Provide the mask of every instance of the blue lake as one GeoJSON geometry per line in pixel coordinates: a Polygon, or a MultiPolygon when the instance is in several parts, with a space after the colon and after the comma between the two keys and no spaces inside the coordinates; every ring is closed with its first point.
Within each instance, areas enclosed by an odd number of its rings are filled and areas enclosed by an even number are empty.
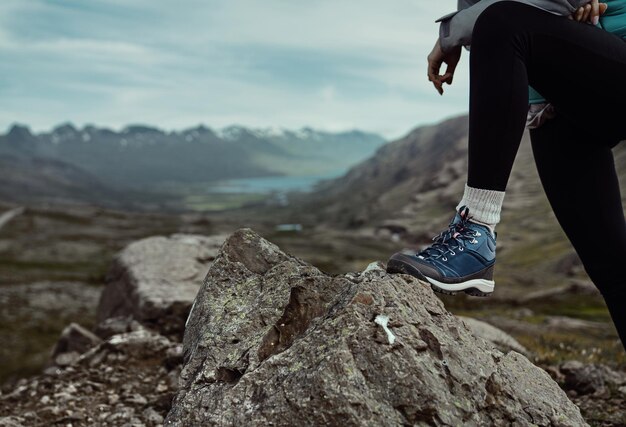
{"type": "Polygon", "coordinates": [[[316,183],[322,180],[336,178],[344,174],[346,170],[343,170],[332,173],[321,175],[287,176],[282,176],[251,178],[246,178],[226,180],[217,182],[208,188],[208,193],[252,193],[261,194],[284,193],[292,191],[300,191],[304,192],[311,191],[316,183]]]}

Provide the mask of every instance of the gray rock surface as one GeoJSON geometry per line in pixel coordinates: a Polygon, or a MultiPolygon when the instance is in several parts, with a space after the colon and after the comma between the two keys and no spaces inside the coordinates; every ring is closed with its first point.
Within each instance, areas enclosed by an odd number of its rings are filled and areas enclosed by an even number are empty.
{"type": "Polygon", "coordinates": [[[601,298],[599,291],[591,282],[582,280],[572,279],[569,284],[562,286],[538,290],[517,298],[517,303],[523,305],[529,305],[536,302],[557,301],[572,295],[576,295],[585,296],[591,298],[601,298]]]}
{"type": "Polygon", "coordinates": [[[130,316],[120,317],[114,317],[108,318],[97,324],[94,330],[95,334],[104,339],[110,338],[111,336],[135,331],[143,328],[143,325],[130,316]]]}
{"type": "Polygon", "coordinates": [[[305,425],[458,425],[577,426],[586,425],[577,408],[547,373],[516,352],[502,353],[484,340],[477,340],[465,324],[447,310],[427,285],[407,275],[388,275],[375,263],[363,272],[330,277],[309,264],[287,254],[249,229],[241,229],[230,236],[210,268],[194,302],[184,339],[184,366],[181,376],[181,388],[165,421],[166,425],[291,425],[295,422],[305,425]]]}
{"type": "Polygon", "coordinates": [[[574,391],[579,395],[610,393],[611,389],[616,390],[621,386],[626,385],[626,374],[613,370],[607,366],[594,364],[588,364],[573,360],[561,364],[559,368],[564,377],[564,389],[574,391]]]}
{"type": "Polygon", "coordinates": [[[626,374],[622,371],[617,371],[606,365],[593,363],[585,363],[575,360],[569,360],[551,368],[551,371],[555,372],[557,381],[576,405],[580,408],[589,424],[596,426],[626,426],[626,374]]]}
{"type": "Polygon", "coordinates": [[[466,324],[475,335],[487,341],[492,344],[501,351],[506,352],[513,350],[525,355],[528,356],[530,355],[529,351],[514,338],[505,332],[486,322],[474,318],[463,316],[456,316],[459,318],[466,324]]]}
{"type": "Polygon", "coordinates": [[[98,309],[98,322],[100,323],[109,318],[130,316],[141,323],[167,334],[183,333],[184,321],[201,282],[226,236],[206,236],[175,234],[169,237],[157,236],[133,242],[117,255],[106,277],[106,287],[102,294],[98,309]]]}
{"type": "Polygon", "coordinates": [[[51,365],[65,366],[70,364],[82,354],[99,344],[102,340],[95,334],[76,323],[72,323],[63,330],[59,339],[53,350],[51,357],[51,365]]]}

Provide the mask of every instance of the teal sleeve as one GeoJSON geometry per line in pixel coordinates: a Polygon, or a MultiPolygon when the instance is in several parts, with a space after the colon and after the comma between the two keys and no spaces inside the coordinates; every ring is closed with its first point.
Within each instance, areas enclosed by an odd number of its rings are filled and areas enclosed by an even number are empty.
{"type": "Polygon", "coordinates": [[[608,8],[604,14],[600,16],[599,23],[602,28],[607,31],[626,39],[626,0],[602,0],[607,4],[608,8]]]}
{"type": "Polygon", "coordinates": [[[545,103],[548,101],[540,95],[537,91],[530,86],[529,87],[529,104],[538,104],[545,103]]]}

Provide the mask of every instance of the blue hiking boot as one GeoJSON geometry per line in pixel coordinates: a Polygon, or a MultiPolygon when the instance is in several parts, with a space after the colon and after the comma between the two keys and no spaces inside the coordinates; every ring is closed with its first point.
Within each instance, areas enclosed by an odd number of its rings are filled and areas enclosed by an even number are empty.
{"type": "Polygon", "coordinates": [[[493,270],[494,272],[497,232],[495,237],[487,226],[469,221],[469,208],[463,205],[450,223],[448,229],[433,238],[434,243],[428,247],[415,254],[410,254],[399,252],[392,255],[387,264],[387,272],[408,274],[430,283],[433,290],[444,293],[453,295],[460,291],[476,296],[489,296],[494,290],[493,270]]]}

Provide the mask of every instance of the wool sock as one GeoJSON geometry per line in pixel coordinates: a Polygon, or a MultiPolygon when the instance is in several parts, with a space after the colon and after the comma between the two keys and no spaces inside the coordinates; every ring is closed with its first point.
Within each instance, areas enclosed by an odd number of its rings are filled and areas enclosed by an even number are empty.
{"type": "Polygon", "coordinates": [[[505,192],[501,191],[474,188],[467,185],[466,182],[463,196],[456,208],[457,212],[463,204],[469,208],[470,221],[488,226],[494,235],[495,227],[500,220],[500,214],[505,192]]]}

